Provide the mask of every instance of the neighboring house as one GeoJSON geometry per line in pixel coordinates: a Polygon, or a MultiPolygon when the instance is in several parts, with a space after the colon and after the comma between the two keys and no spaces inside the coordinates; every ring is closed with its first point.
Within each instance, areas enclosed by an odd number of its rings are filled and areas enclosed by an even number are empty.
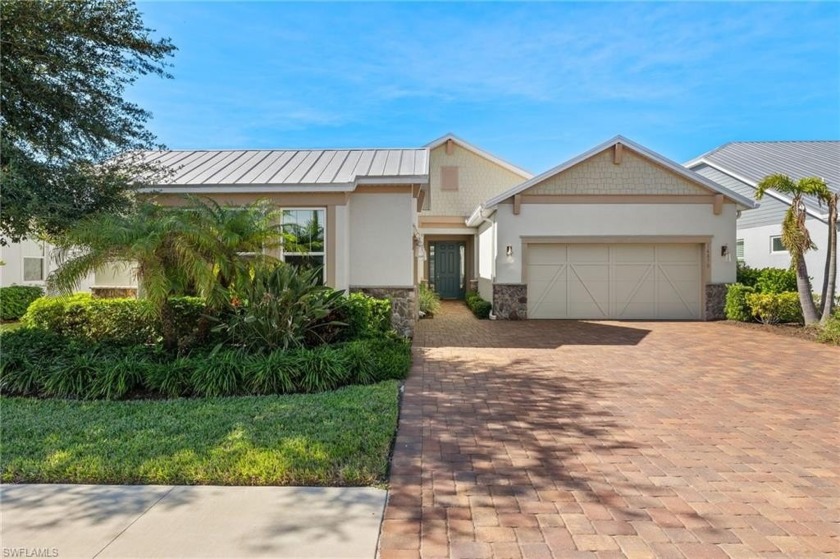
{"type": "MultiPolygon", "coordinates": [[[[15,285],[32,285],[46,288],[46,277],[58,266],[52,246],[47,243],[33,240],[25,240],[18,243],[9,243],[4,246],[0,244],[0,287],[15,285]]],[[[84,280],[79,287],[79,291],[88,291],[93,283],[93,277],[84,280]]]]}
{"type": "MultiPolygon", "coordinates": [[[[731,142],[687,162],[685,166],[745,197],[753,198],[759,182],[768,175],[778,173],[786,174],[795,180],[808,176],[816,176],[824,179],[833,191],[840,191],[840,141],[779,141],[775,142],[731,142]]],[[[781,226],[784,215],[790,206],[790,198],[770,189],[761,201],[759,208],[742,213],[737,219],[737,257],[748,265],[755,268],[772,267],[786,268],[790,266],[790,256],[781,243],[781,226]]],[[[816,200],[808,198],[805,203],[808,216],[806,224],[817,249],[806,254],[806,262],[814,291],[819,292],[823,284],[828,227],[827,222],[827,208],[818,204],[816,200]]]]}
{"type": "Polygon", "coordinates": [[[466,224],[478,230],[479,288],[483,297],[493,301],[493,313],[500,318],[642,319],[720,319],[727,285],[735,280],[735,223],[737,211],[754,207],[756,203],[625,138],[618,136],[548,171],[487,200],[475,209],[466,224]]]}

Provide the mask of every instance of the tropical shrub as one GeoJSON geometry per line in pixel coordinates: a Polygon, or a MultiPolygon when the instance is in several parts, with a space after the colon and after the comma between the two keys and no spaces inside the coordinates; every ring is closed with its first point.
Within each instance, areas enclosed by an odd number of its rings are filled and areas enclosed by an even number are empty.
{"type": "Polygon", "coordinates": [[[209,199],[186,197],[186,208],[163,207],[152,203],[139,204],[132,214],[96,214],[80,221],[58,239],[57,252],[60,266],[48,279],[48,286],[63,294],[68,294],[82,278],[94,271],[117,262],[132,262],[140,286],[154,313],[163,325],[161,332],[165,348],[173,351],[178,348],[178,327],[169,304],[172,296],[200,295],[211,309],[220,310],[226,306],[229,289],[238,283],[247,283],[254,269],[278,261],[263,250],[279,247],[287,236],[282,230],[279,210],[269,202],[261,201],[245,206],[222,206],[209,199]]]}
{"type": "Polygon", "coordinates": [[[232,305],[232,312],[219,321],[214,330],[223,334],[228,344],[256,351],[268,352],[278,349],[304,347],[308,338],[322,339],[321,333],[337,323],[326,319],[340,306],[343,293],[320,284],[321,272],[317,269],[305,270],[282,264],[272,269],[260,268],[255,270],[252,280],[237,286],[232,305]]]}
{"type": "Polygon", "coordinates": [[[796,273],[791,269],[769,268],[760,269],[755,285],[756,291],[760,293],[778,293],[797,292],[796,273]]]}
{"type": "Polygon", "coordinates": [[[752,315],[758,318],[760,322],[767,324],[797,322],[802,322],[802,310],[799,301],[798,293],[792,292],[784,293],[750,293],[746,294],[746,301],[752,315]]]}
{"type": "Polygon", "coordinates": [[[728,287],[725,303],[724,312],[727,319],[736,321],[749,322],[753,320],[753,314],[747,302],[747,296],[755,292],[754,287],[735,283],[728,287]]]}
{"type": "MultiPolygon", "coordinates": [[[[95,299],[88,293],[62,297],[44,297],[33,302],[22,319],[24,326],[48,331],[64,336],[96,342],[105,342],[121,345],[129,345],[153,343],[162,336],[163,323],[155,314],[149,301],[142,299],[95,299]]],[[[193,345],[201,341],[200,324],[206,311],[203,300],[195,297],[172,297],[169,302],[168,307],[172,313],[172,323],[175,327],[175,338],[183,341],[182,345],[193,345]]]]}
{"type": "Polygon", "coordinates": [[[360,339],[385,336],[392,331],[391,318],[391,300],[374,298],[362,293],[356,292],[339,299],[334,309],[325,317],[317,322],[311,334],[307,335],[305,341],[307,346],[313,346],[325,343],[335,343],[360,339]]]}
{"type": "Polygon", "coordinates": [[[472,291],[466,294],[465,300],[466,304],[477,318],[481,319],[485,319],[489,318],[492,308],[492,304],[489,302],[482,299],[478,292],[472,291]]]}
{"type": "Polygon", "coordinates": [[[836,313],[833,317],[828,319],[822,326],[818,335],[818,340],[824,343],[826,343],[840,346],[840,313],[836,313]]]}
{"type": "Polygon", "coordinates": [[[793,291],[797,291],[796,274],[794,270],[790,268],[785,269],[768,267],[759,269],[750,267],[740,263],[739,262],[737,272],[737,282],[744,285],[755,288],[755,292],[768,293],[781,293],[793,291]]]}
{"type": "Polygon", "coordinates": [[[24,314],[31,303],[44,295],[43,288],[36,286],[14,285],[0,288],[0,319],[7,321],[12,321],[20,319],[24,314]]]}
{"type": "Polygon", "coordinates": [[[736,283],[750,287],[754,287],[758,279],[761,269],[751,267],[739,261],[737,262],[736,283]]]}
{"type": "Polygon", "coordinates": [[[441,304],[439,295],[426,284],[420,284],[419,288],[418,297],[419,311],[427,315],[434,315],[440,311],[441,304]]]}
{"type": "Polygon", "coordinates": [[[358,339],[382,336],[392,331],[391,316],[392,307],[390,300],[376,298],[360,293],[350,293],[345,299],[342,306],[346,311],[347,334],[346,339],[358,339]]]}
{"type": "Polygon", "coordinates": [[[155,347],[143,346],[116,347],[108,344],[86,342],[45,331],[25,328],[0,335],[3,350],[0,354],[0,394],[89,399],[120,399],[137,395],[146,397],[227,396],[242,394],[277,394],[331,390],[347,384],[367,384],[384,380],[405,378],[411,366],[410,343],[394,336],[371,338],[335,345],[257,353],[238,348],[218,348],[212,351],[195,351],[189,355],[176,356],[155,347]]]}

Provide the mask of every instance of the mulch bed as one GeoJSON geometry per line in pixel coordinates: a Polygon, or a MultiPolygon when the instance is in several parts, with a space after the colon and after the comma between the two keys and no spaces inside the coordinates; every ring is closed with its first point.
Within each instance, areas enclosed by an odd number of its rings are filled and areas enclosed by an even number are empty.
{"type": "Polygon", "coordinates": [[[819,329],[812,327],[808,327],[798,324],[772,324],[750,323],[727,320],[722,323],[737,327],[763,331],[779,335],[807,340],[819,343],[818,336],[819,329]]]}

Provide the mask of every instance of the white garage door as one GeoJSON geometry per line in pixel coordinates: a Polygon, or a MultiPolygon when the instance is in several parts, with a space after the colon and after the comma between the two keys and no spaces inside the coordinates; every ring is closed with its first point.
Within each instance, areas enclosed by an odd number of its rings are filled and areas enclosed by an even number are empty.
{"type": "Polygon", "coordinates": [[[528,318],[588,319],[701,319],[701,244],[612,244],[530,244],[527,252],[528,318]]]}

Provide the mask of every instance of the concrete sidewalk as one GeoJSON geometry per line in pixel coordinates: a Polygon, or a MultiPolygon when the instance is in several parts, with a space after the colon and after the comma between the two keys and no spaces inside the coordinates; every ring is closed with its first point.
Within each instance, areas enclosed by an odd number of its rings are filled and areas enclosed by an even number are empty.
{"type": "Polygon", "coordinates": [[[22,485],[2,485],[0,489],[0,536],[3,557],[110,558],[224,557],[249,558],[333,557],[374,559],[387,491],[371,488],[165,486],[22,485]]]}

